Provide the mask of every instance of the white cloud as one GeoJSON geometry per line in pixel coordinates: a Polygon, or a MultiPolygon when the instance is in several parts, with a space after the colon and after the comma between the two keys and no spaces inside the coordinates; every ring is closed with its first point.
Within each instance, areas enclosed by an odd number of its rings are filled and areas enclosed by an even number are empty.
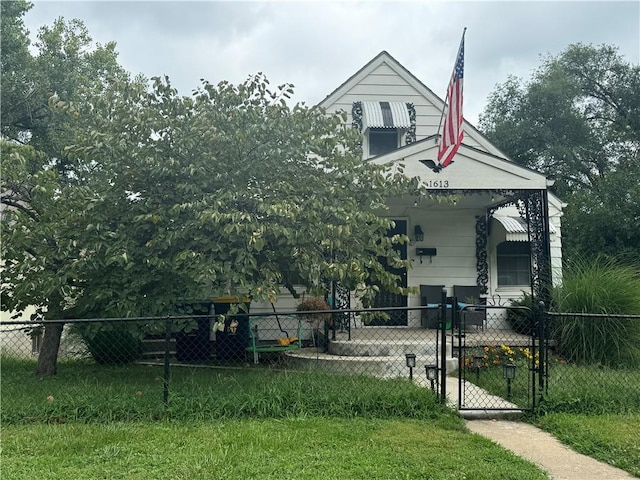
{"type": "Polygon", "coordinates": [[[133,73],[143,73],[148,77],[167,74],[181,93],[188,94],[204,78],[214,83],[225,79],[236,83],[261,70],[274,83],[293,83],[296,87],[296,100],[317,103],[381,51],[386,50],[437,94],[444,96],[462,30],[466,26],[465,110],[467,118],[474,124],[492,88],[512,74],[527,78],[540,63],[540,55],[558,53],[571,43],[616,44],[629,61],[640,63],[640,2],[471,2],[300,2],[62,2],[36,2],[25,23],[34,32],[40,25],[49,24],[58,16],[83,19],[95,41],[105,43],[115,39],[123,66],[133,73]]]}

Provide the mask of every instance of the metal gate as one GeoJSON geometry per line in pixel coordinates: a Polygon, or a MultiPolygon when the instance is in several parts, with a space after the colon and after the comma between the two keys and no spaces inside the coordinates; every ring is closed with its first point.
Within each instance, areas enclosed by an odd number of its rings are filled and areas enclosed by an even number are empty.
{"type": "MultiPolygon", "coordinates": [[[[541,339],[543,313],[524,307],[516,307],[504,305],[464,305],[450,298],[446,310],[447,321],[440,323],[442,344],[447,346],[457,360],[457,408],[461,411],[532,411],[539,402],[540,394],[545,387],[546,345],[541,339]]],[[[446,393],[446,380],[443,375],[440,382],[446,393]]],[[[450,378],[449,385],[453,384],[450,378]]]]}

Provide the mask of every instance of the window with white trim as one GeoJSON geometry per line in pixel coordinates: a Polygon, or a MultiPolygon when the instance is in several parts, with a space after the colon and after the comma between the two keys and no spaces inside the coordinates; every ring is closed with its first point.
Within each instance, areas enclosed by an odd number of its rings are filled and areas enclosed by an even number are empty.
{"type": "Polygon", "coordinates": [[[529,242],[521,242],[505,241],[497,245],[497,269],[498,287],[525,286],[530,286],[530,246],[529,242]]]}

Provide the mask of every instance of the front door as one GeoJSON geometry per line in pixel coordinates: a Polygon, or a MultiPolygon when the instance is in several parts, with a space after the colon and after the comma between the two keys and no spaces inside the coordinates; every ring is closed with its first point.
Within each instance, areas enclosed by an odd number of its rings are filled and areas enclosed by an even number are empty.
{"type": "MultiPolygon", "coordinates": [[[[408,307],[407,296],[396,294],[382,288],[374,300],[374,308],[399,307],[408,307]]],[[[370,325],[387,326],[407,326],[407,311],[391,311],[389,319],[372,320],[370,325]]],[[[381,258],[380,262],[385,266],[386,270],[399,276],[398,285],[404,288],[407,287],[407,268],[395,268],[388,265],[386,258],[381,258]]],[[[407,221],[395,219],[395,227],[388,231],[388,236],[392,236],[398,234],[407,235],[407,221]]],[[[399,245],[395,245],[394,249],[399,252],[403,260],[407,260],[407,243],[399,245]]]]}

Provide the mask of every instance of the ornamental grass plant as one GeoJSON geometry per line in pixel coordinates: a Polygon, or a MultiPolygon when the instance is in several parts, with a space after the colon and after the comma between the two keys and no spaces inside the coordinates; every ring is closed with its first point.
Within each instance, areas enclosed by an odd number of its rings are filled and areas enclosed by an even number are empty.
{"type": "Polygon", "coordinates": [[[564,271],[562,285],[554,291],[554,310],[563,313],[575,313],[602,314],[602,317],[588,317],[579,315],[552,317],[551,336],[556,343],[558,352],[570,362],[596,364],[616,368],[624,366],[634,368],[640,366],[640,318],[619,318],[605,316],[614,314],[631,315],[640,315],[640,268],[633,265],[627,265],[606,257],[599,257],[591,260],[580,259],[571,263],[564,271]]]}

